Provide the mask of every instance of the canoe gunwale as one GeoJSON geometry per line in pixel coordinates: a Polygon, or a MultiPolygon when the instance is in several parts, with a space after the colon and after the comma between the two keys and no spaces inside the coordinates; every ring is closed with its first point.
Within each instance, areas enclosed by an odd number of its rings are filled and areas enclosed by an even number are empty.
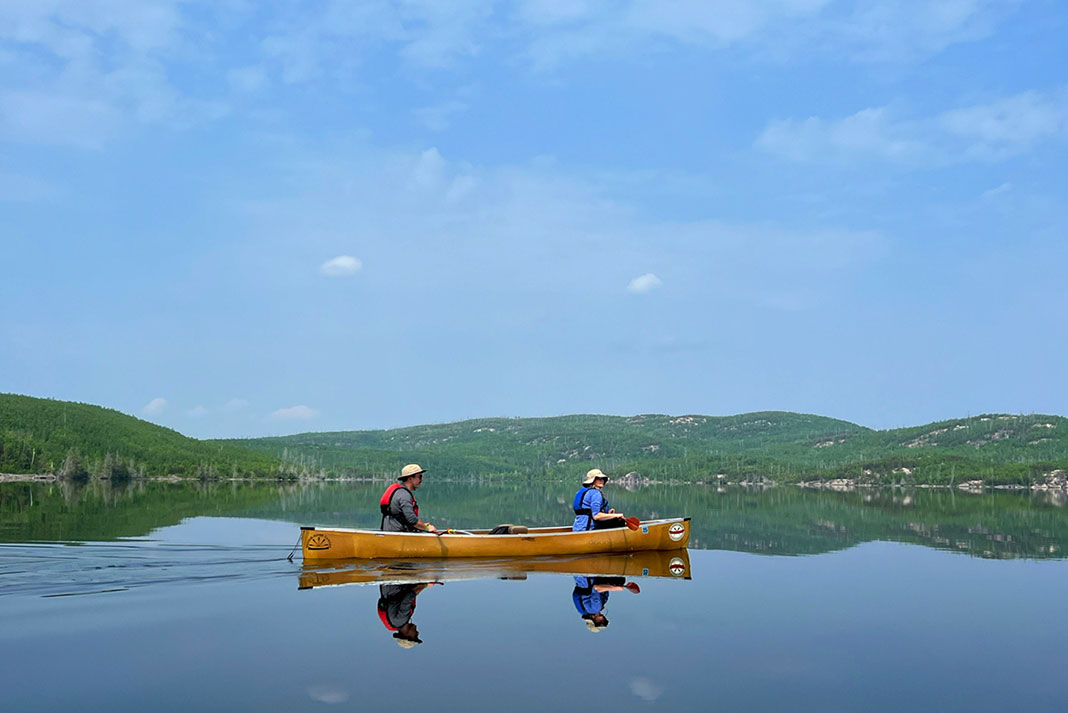
{"type": "MultiPolygon", "coordinates": [[[[443,538],[458,538],[463,539],[476,538],[480,540],[491,538],[502,538],[506,539],[550,536],[555,537],[561,537],[571,535],[587,535],[594,532],[607,532],[608,530],[573,531],[565,526],[557,526],[538,528],[530,528],[527,533],[509,534],[489,534],[489,530],[483,529],[468,531],[472,534],[442,532],[432,533],[423,531],[415,532],[405,532],[385,531],[376,529],[306,526],[301,526],[301,531],[315,531],[319,530],[350,534],[373,535],[377,537],[424,537],[428,534],[443,538]]],[[[639,526],[657,526],[679,522],[691,522],[691,516],[674,518],[663,518],[652,520],[640,521],[639,526]]]]}

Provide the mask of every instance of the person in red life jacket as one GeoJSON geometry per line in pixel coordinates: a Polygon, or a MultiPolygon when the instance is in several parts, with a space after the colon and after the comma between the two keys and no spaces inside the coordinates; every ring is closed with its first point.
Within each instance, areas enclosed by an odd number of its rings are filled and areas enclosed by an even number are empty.
{"type": "Polygon", "coordinates": [[[383,517],[380,529],[384,531],[401,532],[413,532],[422,531],[434,533],[438,531],[436,527],[419,519],[419,510],[413,491],[421,486],[425,470],[417,464],[409,464],[403,468],[396,484],[389,486],[380,498],[380,508],[383,517]]]}
{"type": "Polygon", "coordinates": [[[416,596],[433,583],[422,583],[418,584],[380,584],[380,598],[377,605],[378,615],[386,629],[392,632],[397,644],[403,648],[411,648],[422,642],[416,624],[410,621],[416,606],[416,596]]]}
{"type": "Polygon", "coordinates": [[[611,508],[603,494],[602,490],[609,477],[600,470],[595,468],[588,471],[580,489],[576,494],[573,503],[573,509],[576,516],[573,525],[573,531],[581,531],[612,528],[626,526],[625,516],[611,508]]]}

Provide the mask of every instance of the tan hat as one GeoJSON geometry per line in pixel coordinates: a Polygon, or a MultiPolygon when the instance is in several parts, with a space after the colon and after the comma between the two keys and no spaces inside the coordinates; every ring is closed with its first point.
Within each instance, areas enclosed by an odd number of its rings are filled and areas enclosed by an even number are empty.
{"type": "Polygon", "coordinates": [[[608,621],[606,617],[603,624],[599,624],[593,620],[592,615],[588,615],[583,617],[585,625],[590,632],[595,633],[599,633],[605,629],[608,625],[608,621]]]}
{"type": "Polygon", "coordinates": [[[394,633],[395,640],[398,646],[405,649],[410,649],[423,642],[420,639],[412,640],[399,637],[394,633]]]}
{"type": "Polygon", "coordinates": [[[595,468],[588,471],[583,482],[583,486],[588,486],[592,484],[596,478],[602,478],[607,481],[610,478],[599,469],[595,468]]]}
{"type": "Polygon", "coordinates": [[[427,472],[422,467],[417,464],[408,464],[402,468],[401,473],[397,480],[404,480],[410,477],[427,472]]]}

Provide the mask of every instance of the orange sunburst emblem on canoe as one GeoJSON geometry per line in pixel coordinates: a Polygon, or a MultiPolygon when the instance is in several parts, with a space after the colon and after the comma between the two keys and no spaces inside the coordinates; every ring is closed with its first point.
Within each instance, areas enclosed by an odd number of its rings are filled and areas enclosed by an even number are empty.
{"type": "Polygon", "coordinates": [[[325,550],[331,547],[330,539],[325,535],[317,532],[309,537],[306,544],[307,549],[312,550],[325,550]]]}

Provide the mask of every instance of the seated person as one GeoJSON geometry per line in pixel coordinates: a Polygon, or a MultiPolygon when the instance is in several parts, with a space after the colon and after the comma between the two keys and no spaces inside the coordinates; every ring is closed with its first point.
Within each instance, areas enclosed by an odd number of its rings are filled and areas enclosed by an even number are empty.
{"type": "Polygon", "coordinates": [[[573,602],[585,623],[589,631],[596,633],[607,627],[609,622],[603,611],[609,597],[609,592],[623,590],[624,578],[620,577],[600,577],[594,578],[576,576],[575,581],[575,587],[573,591],[573,602]]]}
{"type": "Polygon", "coordinates": [[[583,481],[582,486],[576,494],[573,503],[573,509],[576,515],[573,525],[573,531],[585,531],[595,529],[606,529],[626,526],[625,516],[611,508],[602,491],[609,477],[600,470],[595,468],[588,471],[583,481]]]}

